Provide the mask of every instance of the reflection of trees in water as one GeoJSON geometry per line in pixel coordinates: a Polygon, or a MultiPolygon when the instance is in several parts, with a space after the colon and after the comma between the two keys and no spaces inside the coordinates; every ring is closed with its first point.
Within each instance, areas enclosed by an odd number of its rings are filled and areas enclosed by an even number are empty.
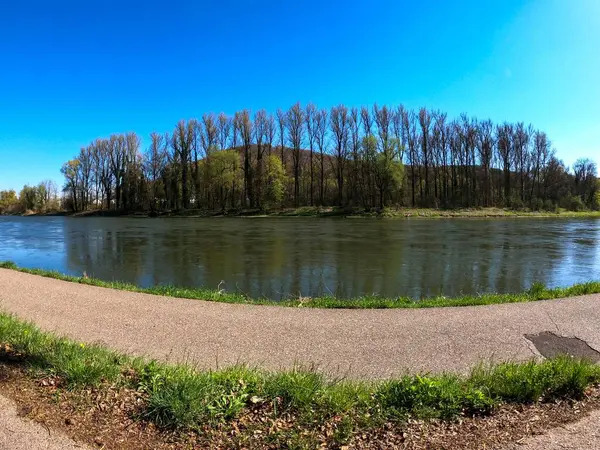
{"type": "Polygon", "coordinates": [[[115,222],[102,219],[74,219],[65,221],[64,229],[65,241],[67,252],[67,262],[69,270],[75,273],[81,273],[85,272],[90,276],[111,280],[129,281],[138,284],[145,284],[143,281],[148,272],[146,265],[148,250],[148,235],[138,232],[131,224],[115,222]]]}
{"type": "Polygon", "coordinates": [[[346,297],[353,297],[365,294],[427,296],[443,293],[447,295],[496,291],[503,292],[520,291],[538,280],[554,285],[583,281],[573,278],[573,267],[590,276],[590,261],[600,260],[598,225],[588,226],[579,222],[543,222],[499,220],[490,221],[462,220],[434,221],[298,220],[220,219],[144,220],[102,218],[65,220],[64,231],[68,270],[73,273],[87,272],[90,276],[128,281],[141,285],[169,284],[217,288],[222,279],[228,291],[240,291],[256,297],[316,296],[331,293],[346,297]]]}

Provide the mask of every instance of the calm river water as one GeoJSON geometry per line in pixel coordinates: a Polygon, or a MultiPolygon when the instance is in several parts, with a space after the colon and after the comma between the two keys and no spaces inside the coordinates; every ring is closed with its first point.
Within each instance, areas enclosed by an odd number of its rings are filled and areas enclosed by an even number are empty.
{"type": "Polygon", "coordinates": [[[27,217],[1,217],[0,222],[0,260],[11,260],[23,267],[52,269],[75,275],[83,273],[106,280],[122,280],[145,286],[164,284],[217,288],[222,281],[226,290],[244,292],[255,297],[281,298],[291,295],[314,296],[331,293],[345,297],[374,293],[386,296],[408,295],[415,298],[440,294],[451,296],[463,293],[496,292],[514,292],[526,289],[536,280],[553,287],[600,278],[600,220],[510,219],[404,220],[284,218],[264,219],[172,219],[27,217]]]}

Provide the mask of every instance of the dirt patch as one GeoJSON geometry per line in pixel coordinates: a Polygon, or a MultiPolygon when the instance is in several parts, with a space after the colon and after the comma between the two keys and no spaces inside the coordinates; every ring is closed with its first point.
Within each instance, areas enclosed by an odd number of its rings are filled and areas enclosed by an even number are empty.
{"type": "Polygon", "coordinates": [[[532,342],[541,355],[547,358],[552,358],[562,355],[566,355],[577,358],[583,358],[598,363],[600,362],[600,352],[594,349],[586,342],[576,337],[564,337],[548,331],[534,335],[526,334],[525,338],[532,342]]]}

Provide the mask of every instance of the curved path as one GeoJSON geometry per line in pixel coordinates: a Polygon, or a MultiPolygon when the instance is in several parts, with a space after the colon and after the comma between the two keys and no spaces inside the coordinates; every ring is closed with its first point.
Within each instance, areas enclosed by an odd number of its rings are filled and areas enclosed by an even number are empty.
{"type": "Polygon", "coordinates": [[[121,351],[171,361],[189,361],[204,369],[242,363],[274,369],[287,368],[299,364],[313,364],[329,373],[358,377],[380,378],[407,372],[466,372],[477,363],[484,361],[525,360],[540,356],[536,349],[524,336],[548,331],[567,336],[576,336],[600,351],[600,295],[540,302],[456,308],[375,310],[328,310],[228,304],[172,298],[114,290],[55,280],[0,268],[0,308],[32,321],[45,330],[57,332],[78,340],[102,343],[121,351]]]}
{"type": "Polygon", "coordinates": [[[0,396],[0,450],[87,450],[91,450],[91,448],[85,445],[76,443],[69,438],[56,431],[21,416],[15,403],[7,398],[0,396]]]}

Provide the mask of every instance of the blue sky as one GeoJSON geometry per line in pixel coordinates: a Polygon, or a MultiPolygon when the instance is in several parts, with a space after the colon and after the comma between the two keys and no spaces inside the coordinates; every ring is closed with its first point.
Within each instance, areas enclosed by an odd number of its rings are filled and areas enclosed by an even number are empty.
{"type": "Polygon", "coordinates": [[[340,103],[358,105],[377,103],[441,109],[453,116],[466,112],[477,117],[531,123],[548,133],[562,158],[569,164],[582,155],[600,161],[600,83],[600,1],[592,0],[402,1],[398,0],[281,2],[277,1],[233,1],[209,2],[187,1],[24,1],[3,2],[0,14],[0,190],[51,178],[62,184],[59,167],[93,139],[115,132],[137,131],[147,144],[150,131],[170,131],[179,119],[197,117],[208,111],[232,113],[241,108],[273,110],[311,101],[324,108],[340,103]]]}

